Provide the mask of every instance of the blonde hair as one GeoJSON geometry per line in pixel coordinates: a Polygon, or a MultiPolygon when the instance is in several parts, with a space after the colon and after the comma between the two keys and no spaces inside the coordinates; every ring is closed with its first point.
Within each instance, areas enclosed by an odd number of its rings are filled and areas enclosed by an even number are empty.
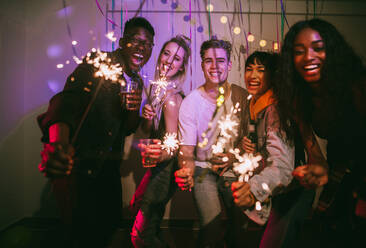
{"type": "MultiPolygon", "coordinates": [[[[188,60],[191,54],[190,42],[191,42],[189,38],[183,35],[178,35],[165,42],[160,51],[159,56],[157,61],[157,65],[160,65],[161,60],[161,56],[165,48],[169,43],[173,42],[177,44],[178,46],[183,48],[184,52],[182,68],[182,70],[180,70],[174,75],[172,79],[176,80],[180,83],[184,82],[186,78],[187,69],[188,65],[188,60]]],[[[153,79],[158,80],[160,77],[158,66],[155,71],[155,75],[153,79]]]]}

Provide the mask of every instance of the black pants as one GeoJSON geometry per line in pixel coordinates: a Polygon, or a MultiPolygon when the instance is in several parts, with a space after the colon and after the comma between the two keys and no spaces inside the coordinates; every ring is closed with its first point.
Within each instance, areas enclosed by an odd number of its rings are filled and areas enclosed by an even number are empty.
{"type": "Polygon", "coordinates": [[[60,210],[62,219],[65,227],[65,241],[68,247],[105,247],[115,231],[118,227],[122,218],[122,193],[119,166],[119,161],[106,161],[101,171],[94,177],[90,177],[76,172],[68,177],[59,179],[53,180],[54,191],[60,210]]]}

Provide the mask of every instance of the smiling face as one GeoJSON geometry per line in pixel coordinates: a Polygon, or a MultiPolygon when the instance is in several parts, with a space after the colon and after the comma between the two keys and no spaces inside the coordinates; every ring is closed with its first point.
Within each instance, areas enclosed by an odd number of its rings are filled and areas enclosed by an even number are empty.
{"type": "Polygon", "coordinates": [[[256,58],[253,64],[250,64],[246,65],[245,70],[245,75],[244,75],[246,87],[249,94],[253,95],[254,98],[257,99],[262,95],[268,90],[268,85],[266,77],[266,70],[265,66],[257,62],[256,58]]]}
{"type": "Polygon", "coordinates": [[[174,42],[169,42],[163,49],[160,55],[160,59],[159,68],[160,76],[165,76],[167,80],[170,80],[176,76],[179,72],[183,71],[184,63],[184,59],[185,53],[184,49],[174,42]]]}
{"type": "Polygon", "coordinates": [[[120,44],[123,50],[123,57],[127,72],[130,71],[139,71],[147,62],[150,58],[153,46],[153,36],[145,29],[140,27],[132,28],[129,33],[120,40],[120,44]]]}
{"type": "Polygon", "coordinates": [[[326,59],[325,44],[322,38],[318,32],[310,28],[304,28],[296,37],[294,43],[294,52],[293,50],[294,58],[294,65],[296,70],[305,81],[309,83],[314,83],[318,82],[321,78],[321,73],[326,59]]]}
{"type": "Polygon", "coordinates": [[[203,71],[206,82],[206,83],[217,84],[222,83],[226,81],[228,76],[228,73],[231,69],[232,65],[231,61],[228,60],[227,53],[224,48],[209,48],[204,53],[201,66],[203,71]]]}

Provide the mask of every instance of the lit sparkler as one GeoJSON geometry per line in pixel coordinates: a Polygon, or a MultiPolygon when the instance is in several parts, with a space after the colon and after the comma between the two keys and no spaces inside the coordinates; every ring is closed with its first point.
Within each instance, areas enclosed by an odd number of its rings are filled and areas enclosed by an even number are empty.
{"type": "Polygon", "coordinates": [[[165,95],[165,91],[169,84],[169,83],[164,76],[156,81],[151,81],[151,85],[153,85],[155,86],[154,93],[154,97],[158,100],[160,101],[163,98],[159,96],[161,95],[160,94],[163,90],[163,96],[165,95]]]}
{"type": "MultiPolygon", "coordinates": [[[[238,173],[239,175],[238,181],[241,182],[248,182],[250,177],[253,175],[253,171],[259,166],[259,161],[262,160],[262,156],[259,154],[255,156],[251,153],[244,153],[241,157],[240,153],[239,155],[240,151],[239,149],[235,149],[235,150],[231,149],[230,152],[235,155],[235,156],[238,161],[233,163],[234,169],[233,167],[234,172],[238,173]]],[[[255,205],[255,209],[259,212],[262,208],[261,201],[256,201],[255,205]]],[[[270,189],[266,183],[262,183],[262,188],[267,191],[270,189]]]]}
{"type": "Polygon", "coordinates": [[[259,166],[259,161],[262,160],[262,156],[259,154],[255,156],[251,153],[245,153],[242,155],[239,154],[239,149],[235,149],[235,150],[231,149],[230,152],[235,156],[238,161],[233,163],[233,170],[239,174],[239,182],[247,182],[255,169],[259,166]]]}
{"type": "Polygon", "coordinates": [[[117,81],[120,83],[123,81],[119,79],[123,72],[121,65],[119,63],[113,64],[111,62],[111,58],[109,58],[105,52],[101,52],[98,48],[97,50],[93,49],[92,51],[95,51],[93,55],[89,52],[87,55],[85,59],[87,63],[92,65],[98,70],[95,72],[95,76],[104,78],[106,80],[117,81]]]}
{"type": "Polygon", "coordinates": [[[162,149],[166,150],[169,155],[173,155],[174,151],[179,148],[179,142],[177,138],[177,133],[166,133],[163,140],[162,149]]]}
{"type": "MultiPolygon", "coordinates": [[[[221,118],[218,122],[218,127],[220,131],[216,144],[212,145],[212,152],[213,154],[222,153],[224,152],[225,148],[232,138],[237,136],[238,134],[238,129],[239,123],[235,117],[235,114],[239,111],[241,111],[240,107],[239,109],[240,104],[236,102],[236,106],[232,107],[229,113],[221,118]]],[[[203,137],[206,134],[202,134],[203,137]]]]}

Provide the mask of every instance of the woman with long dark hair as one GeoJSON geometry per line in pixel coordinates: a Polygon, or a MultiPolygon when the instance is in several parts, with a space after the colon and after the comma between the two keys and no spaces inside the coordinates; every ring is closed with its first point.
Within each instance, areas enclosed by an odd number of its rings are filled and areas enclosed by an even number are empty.
{"type": "Polygon", "coordinates": [[[365,227],[366,215],[366,166],[362,156],[366,147],[364,141],[366,137],[366,69],[361,59],[353,50],[333,25],[321,19],[313,19],[305,21],[301,21],[292,26],[286,35],[282,48],[279,70],[279,79],[274,87],[278,87],[278,104],[284,119],[293,119],[298,125],[309,159],[306,165],[298,166],[293,173],[300,183],[307,188],[325,185],[319,200],[318,209],[323,213],[321,220],[322,228],[321,237],[329,245],[343,246],[358,243],[362,236],[360,227],[365,227]],[[316,140],[316,136],[326,143],[326,155],[329,166],[325,163],[316,140]],[[336,193],[331,195],[331,189],[336,193]],[[341,242],[348,239],[347,243],[341,242]]]}

